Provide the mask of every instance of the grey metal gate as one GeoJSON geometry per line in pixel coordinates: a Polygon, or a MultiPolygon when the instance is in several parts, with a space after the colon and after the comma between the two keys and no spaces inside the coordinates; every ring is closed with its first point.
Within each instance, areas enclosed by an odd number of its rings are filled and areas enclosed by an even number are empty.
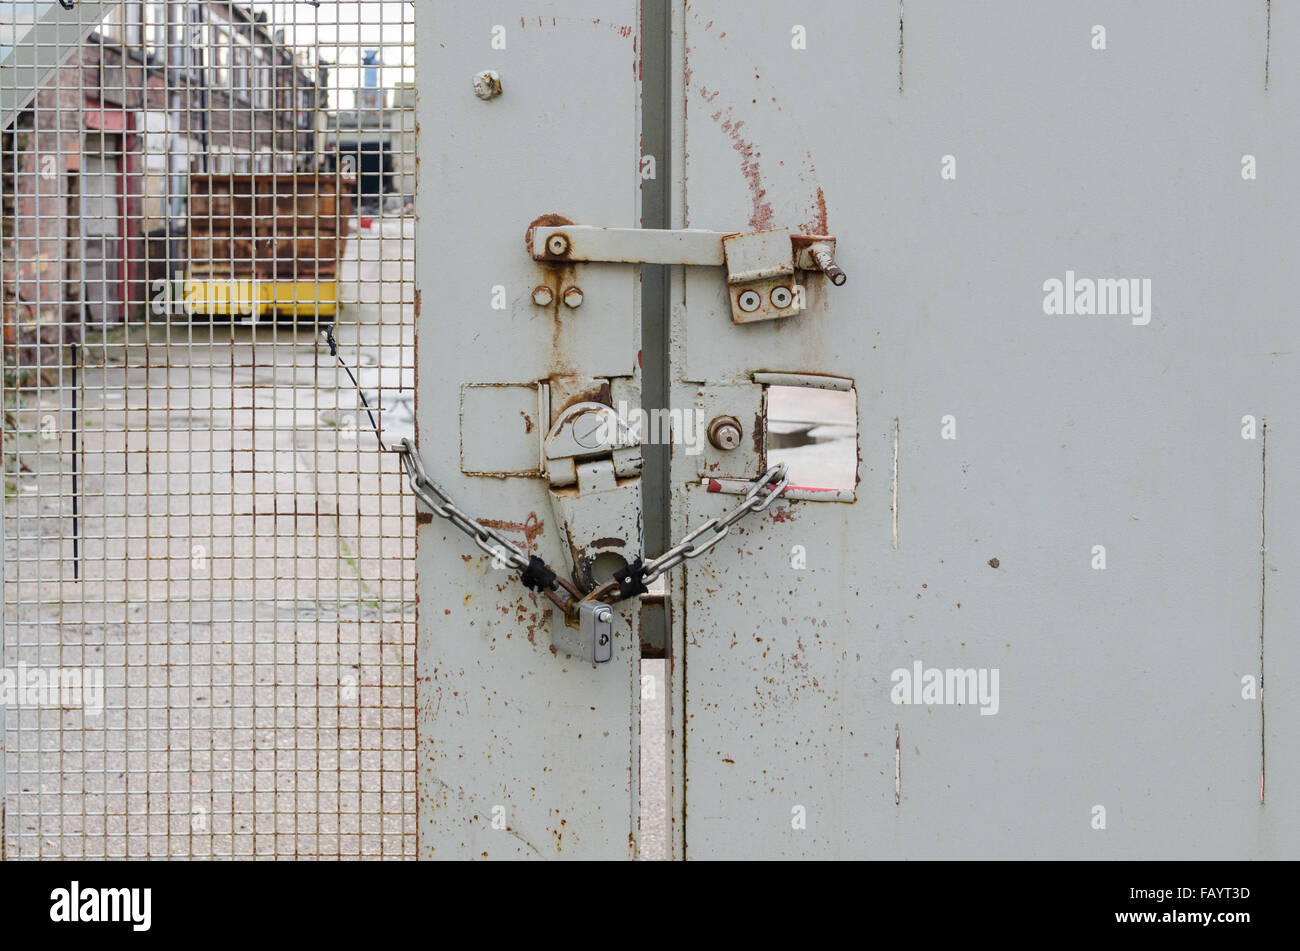
{"type": "MultiPolygon", "coordinates": [[[[768,511],[706,529],[670,577],[674,856],[1254,857],[1295,855],[1300,830],[1290,805],[1297,775],[1293,534],[1294,339],[1286,261],[1295,216],[1286,167],[1295,136],[1294,27],[1273,4],[1204,2],[1074,7],[1009,0],[988,4],[827,3],[812,7],[691,1],[672,4],[669,156],[639,151],[634,106],[662,95],[643,76],[635,4],[537,4],[527,15],[440,13],[420,34],[434,61],[427,82],[444,96],[456,140],[426,157],[423,173],[443,190],[421,222],[425,334],[438,314],[458,314],[422,353],[420,447],[451,494],[563,573],[579,568],[598,522],[623,554],[642,540],[594,490],[599,467],[618,464],[619,440],[595,424],[638,386],[637,265],[671,266],[668,405],[644,408],[676,413],[668,480],[673,540],[722,518],[782,462],[790,482],[768,511]],[[656,166],[671,170],[669,231],[638,232],[638,192],[656,166]],[[562,497],[569,459],[592,461],[591,480],[562,497]],[[590,427],[574,449],[565,409],[577,399],[590,427]]],[[[617,601],[612,661],[565,642],[553,608],[437,519],[420,528],[422,604],[419,691],[422,855],[622,854],[637,843],[635,755],[639,608],[617,601]]]]}

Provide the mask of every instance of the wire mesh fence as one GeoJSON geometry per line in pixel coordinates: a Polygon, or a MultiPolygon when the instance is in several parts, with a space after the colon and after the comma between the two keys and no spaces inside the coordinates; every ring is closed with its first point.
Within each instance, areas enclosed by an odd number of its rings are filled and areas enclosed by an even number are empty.
{"type": "Polygon", "coordinates": [[[0,55],[22,63],[3,72],[10,113],[0,117],[0,268],[3,314],[3,838],[4,857],[415,857],[414,508],[384,444],[412,434],[414,405],[414,4],[405,1],[237,3],[199,0],[62,4],[0,1],[0,55]],[[58,67],[46,75],[34,64],[31,51],[57,52],[58,67]]]}

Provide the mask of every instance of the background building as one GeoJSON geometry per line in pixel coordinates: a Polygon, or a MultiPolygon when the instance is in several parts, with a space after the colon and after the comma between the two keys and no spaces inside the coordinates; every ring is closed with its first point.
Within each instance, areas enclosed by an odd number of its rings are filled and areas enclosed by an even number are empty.
{"type": "Polygon", "coordinates": [[[62,361],[47,351],[77,339],[82,322],[113,322],[144,313],[151,285],[181,260],[188,171],[247,173],[318,168],[318,133],[328,94],[299,56],[269,29],[265,16],[224,0],[139,0],[119,4],[19,118],[0,134],[0,234],[3,240],[3,329],[7,365],[34,368],[57,366],[62,361]]]}
{"type": "Polygon", "coordinates": [[[356,89],[353,109],[329,111],[325,117],[328,124],[327,140],[323,148],[327,168],[339,168],[346,174],[355,174],[358,205],[363,210],[375,213],[388,201],[411,202],[415,192],[415,85],[409,82],[396,83],[391,89],[380,85],[380,65],[379,50],[367,50],[362,58],[362,85],[356,89]]]}

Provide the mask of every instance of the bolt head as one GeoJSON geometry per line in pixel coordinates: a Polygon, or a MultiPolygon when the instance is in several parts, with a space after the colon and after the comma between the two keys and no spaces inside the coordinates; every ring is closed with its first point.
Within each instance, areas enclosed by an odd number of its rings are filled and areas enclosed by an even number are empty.
{"type": "Polygon", "coordinates": [[[781,310],[789,308],[793,302],[793,295],[790,289],[784,286],[778,286],[773,289],[770,296],[771,302],[774,308],[781,310]]]}
{"type": "Polygon", "coordinates": [[[491,100],[503,93],[500,75],[494,70],[484,70],[475,75],[473,79],[473,85],[476,96],[485,101],[491,100]]]}
{"type": "Polygon", "coordinates": [[[566,306],[575,309],[581,306],[584,300],[584,296],[582,290],[578,287],[574,286],[566,289],[563,295],[563,300],[566,306]]]}
{"type": "Polygon", "coordinates": [[[739,422],[735,417],[726,416],[715,418],[710,422],[707,433],[710,443],[717,449],[721,451],[730,451],[739,447],[743,436],[743,430],[739,422]]]}
{"type": "Polygon", "coordinates": [[[549,287],[542,285],[535,288],[532,294],[533,302],[538,306],[545,307],[549,306],[553,303],[554,299],[553,293],[549,287]]]}
{"type": "Polygon", "coordinates": [[[740,310],[746,313],[752,313],[760,307],[762,302],[761,297],[756,291],[749,289],[741,292],[736,299],[740,310]]]}
{"type": "Polygon", "coordinates": [[[561,256],[567,253],[569,249],[569,240],[565,234],[557,233],[550,236],[547,241],[547,249],[550,254],[556,256],[561,256]]]}

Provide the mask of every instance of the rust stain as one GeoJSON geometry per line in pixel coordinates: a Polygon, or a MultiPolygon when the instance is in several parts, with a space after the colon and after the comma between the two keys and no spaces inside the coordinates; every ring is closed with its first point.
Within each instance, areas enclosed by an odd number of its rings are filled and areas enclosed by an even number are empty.
{"type": "Polygon", "coordinates": [[[992,557],[988,562],[989,566],[996,569],[1000,566],[1000,560],[996,557],[992,557]]]}
{"type": "Polygon", "coordinates": [[[604,380],[596,387],[575,395],[567,404],[565,408],[579,402],[595,402],[607,405],[612,405],[611,387],[608,380],[604,380]]]}
{"type": "Polygon", "coordinates": [[[536,538],[541,535],[544,529],[544,521],[540,520],[535,511],[529,513],[528,517],[522,522],[517,522],[482,518],[476,519],[481,525],[501,531],[512,531],[524,535],[526,549],[534,550],[536,538]]]}
{"type": "MultiPolygon", "coordinates": [[[[775,215],[773,207],[768,200],[760,163],[761,154],[753,143],[742,135],[744,121],[735,119],[731,106],[713,113],[711,117],[731,140],[735,151],[741,156],[741,171],[748,185],[751,201],[751,213],[748,225],[753,230],[764,230],[772,228],[775,215]]],[[[701,97],[710,102],[720,95],[700,85],[699,90],[701,97]]]]}
{"type": "Polygon", "coordinates": [[[530,223],[525,234],[525,247],[531,256],[533,232],[536,227],[555,227],[566,226],[576,224],[573,220],[556,213],[550,213],[539,216],[530,223]]]}
{"type": "MultiPolygon", "coordinates": [[[[753,207],[750,225],[755,231],[773,227],[774,212],[766,197],[766,189],[758,160],[760,155],[753,143],[745,140],[738,134],[743,122],[737,121],[729,109],[713,113],[712,117],[733,140],[733,147],[742,155],[742,170],[748,182],[753,207]]],[[[823,190],[817,186],[814,202],[805,228],[813,233],[828,234],[827,211],[823,190]]],[[[694,85],[691,63],[692,46],[685,42],[683,50],[683,73],[685,85],[688,89],[694,85]]],[[[805,165],[808,177],[800,176],[802,181],[817,181],[817,171],[810,152],[806,154],[805,165]]],[[[691,17],[707,34],[711,29],[714,21],[705,21],[698,11],[687,10],[691,17]]],[[[712,103],[720,96],[720,91],[712,91],[701,86],[697,88],[702,99],[707,103],[712,103]]],[[[690,228],[689,199],[688,193],[685,210],[686,226],[690,228]]],[[[688,93],[685,105],[685,119],[690,120],[690,97],[688,93]]],[[[769,98],[778,112],[783,111],[775,94],[769,98]]],[[[684,150],[684,158],[689,166],[690,149],[688,141],[684,150]]],[[[728,35],[723,31],[715,35],[720,42],[728,35]]],[[[901,89],[901,38],[900,34],[900,93],[901,89]]],[[[761,74],[755,72],[755,81],[761,81],[761,74]]],[[[755,97],[751,102],[756,106],[758,101],[755,97]]]]}
{"type": "Polygon", "coordinates": [[[525,412],[521,410],[519,415],[524,419],[525,433],[528,434],[532,433],[534,427],[534,423],[531,417],[525,412]]]}
{"type": "Polygon", "coordinates": [[[577,283],[576,264],[547,264],[539,262],[544,282],[552,292],[551,314],[552,326],[552,354],[551,365],[555,374],[573,374],[572,363],[564,345],[564,332],[570,325],[570,316],[573,312],[562,304],[564,289],[577,283]]]}
{"type": "Polygon", "coordinates": [[[433,519],[433,513],[420,510],[417,510],[415,518],[417,526],[418,525],[430,524],[433,519]]]}
{"type": "Polygon", "coordinates": [[[816,196],[811,222],[805,226],[811,234],[825,235],[829,233],[827,205],[823,189],[818,185],[816,192],[816,196]]]}

